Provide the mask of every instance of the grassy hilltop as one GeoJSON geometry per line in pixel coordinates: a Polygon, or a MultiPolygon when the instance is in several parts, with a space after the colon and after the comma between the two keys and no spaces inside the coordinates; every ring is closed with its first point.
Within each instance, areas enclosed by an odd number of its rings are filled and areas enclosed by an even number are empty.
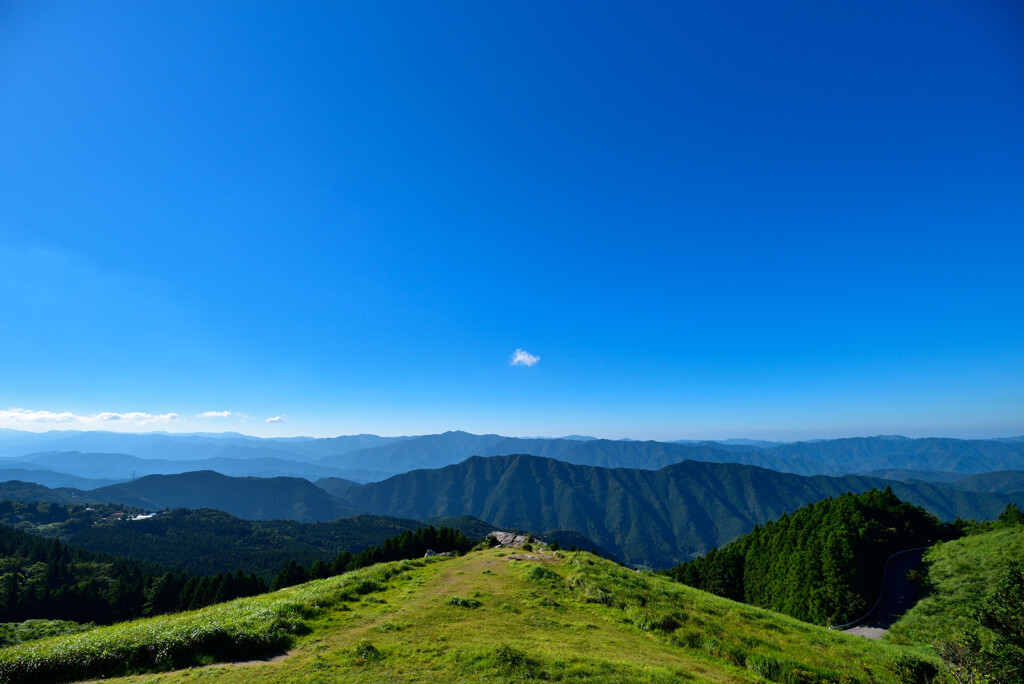
{"type": "Polygon", "coordinates": [[[460,558],[404,561],[378,565],[273,593],[192,612],[111,626],[0,650],[0,678],[9,681],[47,681],[165,670],[157,674],[137,674],[118,681],[173,682],[201,679],[229,682],[332,681],[506,681],[511,680],[676,682],[681,681],[877,682],[898,681],[893,670],[926,656],[925,651],[836,633],[785,616],[710,595],[656,575],[629,570],[591,554],[535,551],[536,560],[517,561],[509,550],[476,550],[460,558]],[[270,660],[230,664],[214,663],[268,656],[270,660]]]}

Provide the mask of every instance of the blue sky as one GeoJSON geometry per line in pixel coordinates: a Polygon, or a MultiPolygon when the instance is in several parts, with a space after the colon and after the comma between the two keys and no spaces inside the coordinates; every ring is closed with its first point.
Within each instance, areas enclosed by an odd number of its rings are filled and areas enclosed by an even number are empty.
{"type": "Polygon", "coordinates": [[[873,434],[1002,436],[1024,433],[1024,15],[1017,3],[418,3],[30,2],[0,7],[0,427],[246,432],[260,435],[413,434],[455,429],[516,435],[585,434],[653,439],[751,437],[782,439],[873,434]],[[538,359],[533,365],[510,363],[518,349],[538,359]]]}

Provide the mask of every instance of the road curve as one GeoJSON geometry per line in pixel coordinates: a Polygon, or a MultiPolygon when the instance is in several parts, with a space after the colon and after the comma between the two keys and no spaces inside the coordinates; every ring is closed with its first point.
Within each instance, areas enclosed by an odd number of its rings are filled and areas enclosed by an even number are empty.
{"type": "Polygon", "coordinates": [[[905,578],[908,571],[920,565],[924,550],[920,549],[902,553],[891,558],[887,569],[885,586],[880,604],[854,627],[841,631],[879,640],[901,616],[914,605],[916,586],[905,578]]]}

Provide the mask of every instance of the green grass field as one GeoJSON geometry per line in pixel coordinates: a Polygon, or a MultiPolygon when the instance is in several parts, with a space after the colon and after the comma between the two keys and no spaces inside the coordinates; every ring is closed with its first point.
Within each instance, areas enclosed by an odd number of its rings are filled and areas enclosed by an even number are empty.
{"type": "Polygon", "coordinates": [[[837,633],[776,614],[709,595],[657,575],[632,571],[589,554],[536,552],[541,561],[516,561],[503,550],[484,550],[451,559],[389,563],[261,596],[187,613],[93,629],[83,634],[52,638],[0,650],[0,675],[8,681],[46,681],[126,674],[125,682],[169,682],[190,681],[259,682],[504,681],[527,680],[620,682],[741,681],[816,682],[893,682],[892,662],[929,658],[925,651],[837,633]]]}
{"type": "Polygon", "coordinates": [[[1009,560],[1024,560],[1024,525],[1016,525],[982,533],[970,535],[954,541],[938,544],[927,551],[924,557],[929,585],[928,595],[921,600],[894,625],[886,637],[891,643],[927,647],[937,640],[948,640],[965,631],[977,626],[971,615],[995,586],[998,577],[1009,560]]]}

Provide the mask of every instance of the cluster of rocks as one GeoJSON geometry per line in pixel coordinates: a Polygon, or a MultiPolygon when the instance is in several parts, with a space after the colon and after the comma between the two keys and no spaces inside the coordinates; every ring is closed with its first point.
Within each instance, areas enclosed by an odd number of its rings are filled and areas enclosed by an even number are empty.
{"type": "MultiPolygon", "coordinates": [[[[486,536],[496,540],[495,548],[522,548],[525,544],[530,543],[539,548],[548,548],[546,543],[536,539],[532,539],[527,535],[521,535],[510,532],[496,531],[492,531],[486,536]]],[[[439,553],[432,550],[428,549],[423,557],[431,557],[435,556],[450,557],[457,555],[453,552],[443,552],[439,553]]],[[[532,559],[536,559],[531,556],[524,556],[523,558],[515,557],[510,560],[532,559]]]]}
{"type": "MultiPolygon", "coordinates": [[[[496,548],[522,548],[529,540],[528,535],[518,535],[514,533],[498,531],[492,531],[486,536],[492,537],[498,541],[496,548]]],[[[533,543],[542,546],[547,546],[538,540],[533,540],[533,543]]]]}

